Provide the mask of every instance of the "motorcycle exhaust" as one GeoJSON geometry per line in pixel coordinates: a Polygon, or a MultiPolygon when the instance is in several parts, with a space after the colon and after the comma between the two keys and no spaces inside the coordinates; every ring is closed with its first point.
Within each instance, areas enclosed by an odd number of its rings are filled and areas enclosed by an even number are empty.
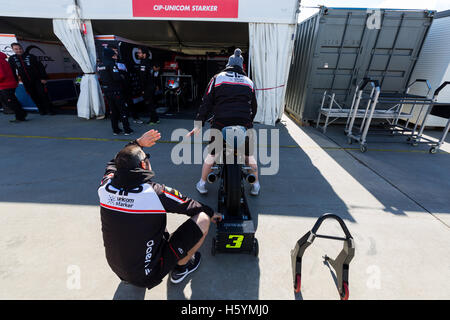
{"type": "Polygon", "coordinates": [[[216,174],[212,172],[213,173],[211,173],[207,176],[207,180],[209,183],[213,183],[217,180],[217,176],[216,174]]]}
{"type": "Polygon", "coordinates": [[[256,181],[256,176],[253,174],[248,174],[246,177],[246,181],[250,184],[254,184],[256,181]]]}

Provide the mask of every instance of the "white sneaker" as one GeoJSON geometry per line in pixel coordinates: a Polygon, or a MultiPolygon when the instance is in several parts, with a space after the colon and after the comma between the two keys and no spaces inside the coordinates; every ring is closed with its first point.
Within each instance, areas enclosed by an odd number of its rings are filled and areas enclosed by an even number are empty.
{"type": "Polygon", "coordinates": [[[205,194],[209,191],[206,188],[206,182],[204,182],[200,180],[196,185],[196,188],[200,194],[205,194]]]}
{"type": "Polygon", "coordinates": [[[250,193],[251,195],[255,196],[259,195],[260,190],[260,186],[259,182],[257,182],[253,184],[251,188],[250,193]]]}

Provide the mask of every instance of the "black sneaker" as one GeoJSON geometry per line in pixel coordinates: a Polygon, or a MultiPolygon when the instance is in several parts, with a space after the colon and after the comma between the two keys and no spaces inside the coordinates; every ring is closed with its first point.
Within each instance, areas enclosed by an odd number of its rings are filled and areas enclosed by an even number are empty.
{"type": "Polygon", "coordinates": [[[132,130],[128,130],[130,131],[125,131],[124,135],[127,136],[132,134],[135,132],[132,130]]]}
{"type": "Polygon", "coordinates": [[[27,119],[11,119],[13,120],[9,120],[9,122],[14,123],[18,123],[28,121],[27,119]]]}
{"type": "Polygon", "coordinates": [[[176,266],[171,273],[171,274],[170,278],[171,282],[176,284],[181,282],[187,275],[193,272],[199,267],[201,259],[201,255],[200,252],[196,252],[189,262],[184,266],[176,266]]]}
{"type": "Polygon", "coordinates": [[[116,135],[114,136],[121,134],[123,131],[119,129],[118,131],[113,131],[113,135],[116,135]]]}

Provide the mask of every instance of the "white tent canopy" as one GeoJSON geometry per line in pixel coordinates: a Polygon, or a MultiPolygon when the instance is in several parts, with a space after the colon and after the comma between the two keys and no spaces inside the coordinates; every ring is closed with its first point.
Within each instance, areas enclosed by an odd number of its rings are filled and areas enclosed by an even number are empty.
{"type": "MultiPolygon", "coordinates": [[[[204,0],[200,1],[188,0],[97,0],[43,0],[39,1],[29,0],[16,1],[0,0],[1,16],[18,17],[49,18],[74,18],[78,13],[84,19],[96,20],[97,19],[105,19],[128,20],[132,19],[149,20],[170,20],[193,21],[251,22],[268,23],[286,23],[291,24],[296,23],[296,12],[299,6],[299,0],[204,0]],[[236,3],[237,5],[235,12],[228,10],[219,17],[202,17],[198,14],[193,14],[192,9],[188,17],[183,17],[148,15],[144,16],[132,13],[134,8],[136,12],[136,4],[141,3],[167,4],[172,3],[191,5],[191,10],[195,3],[200,3],[205,4],[211,4],[217,6],[219,12],[221,4],[232,3],[236,3]]],[[[175,14],[177,11],[171,11],[175,14]]]]}
{"type": "MultiPolygon", "coordinates": [[[[243,38],[247,33],[250,53],[251,74],[257,89],[258,110],[256,121],[272,125],[280,118],[284,109],[284,97],[291,57],[299,0],[229,0],[225,1],[215,0],[205,0],[200,7],[195,0],[98,0],[94,1],[82,0],[52,0],[11,2],[6,0],[0,0],[1,13],[0,20],[0,32],[18,33],[14,30],[14,17],[25,18],[34,23],[42,19],[52,19],[54,32],[75,60],[79,63],[85,74],[82,81],[78,105],[78,116],[85,118],[102,115],[104,108],[96,76],[94,75],[96,56],[94,45],[94,34],[97,23],[99,28],[104,28],[109,21],[116,20],[112,25],[120,29],[122,23],[128,25],[127,34],[105,30],[99,33],[114,34],[149,44],[155,41],[155,35],[169,39],[168,44],[189,45],[217,46],[229,44],[242,46],[244,42],[243,38]],[[155,32],[153,28],[133,28],[133,24],[152,23],[154,27],[162,28],[163,32],[155,32]],[[73,26],[84,26],[84,35],[73,26]],[[139,34],[140,39],[135,39],[132,34],[133,30],[139,34]],[[212,28],[204,27],[215,25],[216,31],[212,28]],[[194,31],[188,32],[187,25],[194,31]],[[242,27],[246,28],[246,32],[242,32],[242,27]]],[[[27,32],[27,24],[15,24],[19,32],[27,32]]],[[[41,35],[47,32],[33,30],[29,32],[41,35]]]]}
{"type": "MultiPolygon", "coordinates": [[[[77,25],[69,24],[72,20],[64,19],[53,19],[54,32],[58,37],[72,56],[78,63],[83,70],[84,74],[80,84],[80,95],[77,104],[78,116],[84,118],[88,119],[94,116],[98,117],[104,115],[105,110],[103,100],[101,98],[101,90],[95,72],[96,60],[96,56],[94,40],[92,36],[84,38],[77,28],[77,25]]],[[[86,25],[87,34],[92,35],[92,28],[89,21],[86,25]]]]}
{"type": "Polygon", "coordinates": [[[257,89],[256,93],[257,97],[258,105],[263,107],[258,109],[255,119],[256,122],[273,125],[282,116],[284,109],[284,99],[290,64],[292,55],[293,43],[293,34],[295,31],[295,25],[285,24],[261,23],[249,23],[250,48],[251,72],[252,77],[257,89]]]}

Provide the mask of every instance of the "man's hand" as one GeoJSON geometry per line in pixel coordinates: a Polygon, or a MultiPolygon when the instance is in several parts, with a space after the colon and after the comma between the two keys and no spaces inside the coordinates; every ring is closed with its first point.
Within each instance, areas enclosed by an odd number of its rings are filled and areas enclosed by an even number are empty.
{"type": "Polygon", "coordinates": [[[196,135],[200,132],[200,128],[196,127],[185,136],[188,137],[189,137],[195,134],[196,135]]]}
{"type": "Polygon", "coordinates": [[[142,147],[150,147],[156,144],[156,141],[160,139],[161,138],[161,134],[156,130],[152,129],[143,134],[141,137],[136,140],[138,144],[142,147]]]}
{"type": "Polygon", "coordinates": [[[222,221],[222,214],[218,213],[214,213],[213,217],[211,217],[211,222],[216,223],[222,221]]]}
{"type": "Polygon", "coordinates": [[[41,83],[45,85],[47,82],[48,81],[43,79],[42,78],[41,83]]]}

